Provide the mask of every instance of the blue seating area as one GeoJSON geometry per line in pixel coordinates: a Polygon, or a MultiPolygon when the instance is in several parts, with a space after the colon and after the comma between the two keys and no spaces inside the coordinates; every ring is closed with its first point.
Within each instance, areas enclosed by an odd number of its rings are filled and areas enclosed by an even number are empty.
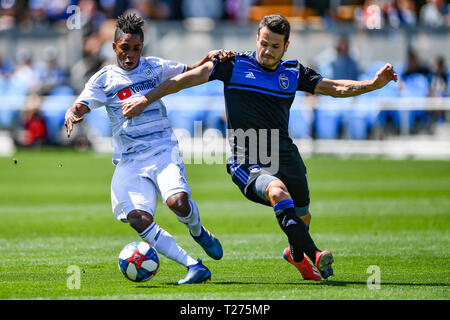
{"type": "Polygon", "coordinates": [[[344,115],[344,111],[332,106],[336,106],[334,99],[330,97],[319,97],[320,100],[315,111],[314,125],[316,132],[316,138],[321,139],[337,139],[339,136],[340,128],[342,127],[344,115]]]}
{"type": "MultiPolygon", "coordinates": [[[[314,115],[313,110],[305,108],[298,103],[297,104],[295,100],[290,112],[289,125],[289,132],[291,137],[295,139],[304,139],[311,138],[313,134],[312,131],[312,127],[314,119],[314,115]]],[[[296,98],[297,100],[305,96],[305,92],[296,92],[296,98]]]]}
{"type": "MultiPolygon", "coordinates": [[[[290,136],[295,139],[357,139],[361,140],[371,138],[370,134],[376,127],[381,128],[392,126],[399,134],[406,121],[408,130],[414,134],[413,128],[429,126],[432,119],[425,105],[429,87],[429,82],[426,76],[414,73],[400,82],[391,82],[381,90],[377,90],[357,97],[341,99],[324,96],[314,96],[314,107],[307,105],[304,92],[298,92],[291,110],[290,121],[290,136]],[[383,110],[384,102],[399,98],[413,98],[414,104],[414,110],[383,110]]],[[[218,129],[225,137],[226,131],[226,124],[223,91],[223,83],[219,81],[212,81],[199,86],[189,88],[163,98],[166,105],[170,122],[173,128],[184,129],[193,137],[195,130],[195,125],[201,125],[203,131],[209,128],[218,129]]],[[[59,86],[42,99],[41,111],[46,120],[50,144],[58,144],[64,123],[64,113],[74,100],[77,93],[69,86],[59,86]]],[[[3,102],[0,107],[0,128],[11,129],[17,116],[26,104],[27,90],[24,86],[18,85],[13,82],[7,82],[0,78],[0,90],[3,95],[3,102]]],[[[104,108],[100,108],[87,113],[85,122],[94,134],[103,137],[111,137],[111,129],[108,116],[104,108]]],[[[367,79],[373,77],[375,73],[381,66],[382,62],[374,62],[360,78],[367,79]]],[[[402,70],[401,66],[395,66],[396,70],[402,70]]],[[[450,82],[450,72],[448,76],[450,82]]]]}
{"type": "Polygon", "coordinates": [[[12,126],[21,109],[25,104],[26,99],[27,95],[27,88],[19,83],[12,81],[8,81],[4,78],[0,76],[0,91],[2,95],[2,102],[0,106],[0,128],[4,128],[11,129],[12,126]]]}
{"type": "Polygon", "coordinates": [[[60,86],[51,91],[46,99],[42,101],[41,110],[42,114],[46,120],[49,142],[52,144],[57,144],[59,140],[59,136],[61,129],[64,125],[64,116],[67,109],[64,107],[72,105],[74,98],[74,93],[73,89],[67,86],[60,86]]]}
{"type": "Polygon", "coordinates": [[[203,129],[208,128],[212,128],[217,129],[224,133],[226,128],[223,121],[225,111],[223,93],[223,83],[216,80],[197,86],[185,89],[176,94],[164,97],[163,100],[167,107],[169,120],[173,128],[186,129],[192,136],[194,133],[194,122],[202,122],[203,129]]]}

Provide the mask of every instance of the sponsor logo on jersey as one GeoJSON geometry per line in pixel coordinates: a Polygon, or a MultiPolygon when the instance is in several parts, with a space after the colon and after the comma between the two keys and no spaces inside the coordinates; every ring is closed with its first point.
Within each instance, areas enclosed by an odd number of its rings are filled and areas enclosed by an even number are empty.
{"type": "Polygon", "coordinates": [[[131,96],[132,94],[131,90],[129,89],[131,88],[126,88],[124,89],[119,91],[117,95],[120,100],[123,100],[131,96]]]}
{"type": "Polygon", "coordinates": [[[120,100],[123,100],[130,97],[133,94],[143,91],[147,91],[156,87],[156,81],[155,79],[151,79],[143,82],[138,83],[126,88],[119,91],[118,91],[117,95],[120,100]]]}
{"type": "Polygon", "coordinates": [[[256,78],[253,73],[254,72],[246,72],[245,74],[245,78],[253,79],[257,79],[256,78]]]}

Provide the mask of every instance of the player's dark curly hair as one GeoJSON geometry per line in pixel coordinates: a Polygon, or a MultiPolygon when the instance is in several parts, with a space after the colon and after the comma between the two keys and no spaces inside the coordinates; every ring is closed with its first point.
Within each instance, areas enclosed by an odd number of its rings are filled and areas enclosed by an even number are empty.
{"type": "Polygon", "coordinates": [[[114,37],[114,43],[124,34],[138,34],[144,42],[144,34],[142,28],[144,24],[144,20],[140,17],[133,13],[133,14],[122,15],[117,18],[116,23],[116,27],[114,37]]]}
{"type": "Polygon", "coordinates": [[[279,14],[271,14],[273,15],[268,15],[264,17],[263,18],[260,22],[258,28],[258,36],[260,31],[263,27],[267,27],[272,32],[284,35],[285,44],[289,39],[290,33],[290,24],[289,22],[283,15],[279,14]]]}

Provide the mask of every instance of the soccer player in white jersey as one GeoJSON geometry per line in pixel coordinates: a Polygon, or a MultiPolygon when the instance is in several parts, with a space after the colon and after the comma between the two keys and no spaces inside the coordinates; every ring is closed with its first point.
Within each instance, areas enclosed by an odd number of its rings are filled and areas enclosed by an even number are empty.
{"type": "Polygon", "coordinates": [[[191,191],[186,179],[185,168],[178,147],[178,143],[169,124],[164,103],[160,100],[151,103],[140,116],[127,119],[122,115],[122,103],[125,99],[144,95],[166,80],[211,60],[225,58],[230,52],[222,50],[212,51],[203,59],[189,68],[184,64],[155,57],[141,57],[144,38],[142,29],[144,21],[134,14],[119,17],[116,22],[113,49],[116,54],[117,64],[106,66],[92,76],[76,101],[65,113],[65,125],[69,139],[74,124],[83,121],[83,115],[93,109],[105,106],[111,123],[112,131],[112,141],[114,150],[113,162],[116,166],[111,185],[111,198],[113,212],[118,220],[129,223],[139,234],[141,238],[155,247],[158,252],[186,267],[188,272],[185,278],[178,281],[178,284],[203,282],[211,278],[211,271],[203,265],[200,259],[196,260],[177,244],[173,237],[154,221],[154,217],[158,194],[176,215],[179,221],[185,224],[194,240],[199,243],[209,256],[217,260],[221,259],[223,252],[221,245],[217,238],[203,227],[196,204],[190,197],[191,191]]]}

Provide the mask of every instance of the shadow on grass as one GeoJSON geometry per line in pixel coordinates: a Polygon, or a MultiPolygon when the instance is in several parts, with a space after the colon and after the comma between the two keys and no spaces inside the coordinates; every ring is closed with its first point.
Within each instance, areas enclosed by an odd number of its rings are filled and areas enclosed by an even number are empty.
{"type": "MultiPolygon", "coordinates": [[[[436,287],[450,287],[450,284],[446,283],[413,283],[391,282],[387,282],[381,281],[380,285],[383,286],[415,286],[436,287]]],[[[320,283],[321,285],[334,286],[340,286],[344,287],[348,285],[360,285],[367,286],[367,282],[365,281],[343,281],[327,280],[325,281],[321,281],[320,283]]]]}
{"type": "MultiPolygon", "coordinates": [[[[271,285],[300,286],[324,286],[341,287],[345,287],[349,285],[358,285],[366,287],[368,282],[364,281],[349,281],[327,280],[322,281],[315,281],[293,282],[255,282],[247,281],[249,282],[239,281],[215,282],[209,281],[205,284],[210,285],[271,285]]],[[[413,283],[391,282],[385,282],[381,281],[381,286],[405,286],[442,287],[450,287],[450,283],[413,283]]],[[[137,288],[159,288],[176,287],[181,285],[174,283],[163,283],[165,284],[151,285],[141,285],[135,287],[137,288]]]]}

